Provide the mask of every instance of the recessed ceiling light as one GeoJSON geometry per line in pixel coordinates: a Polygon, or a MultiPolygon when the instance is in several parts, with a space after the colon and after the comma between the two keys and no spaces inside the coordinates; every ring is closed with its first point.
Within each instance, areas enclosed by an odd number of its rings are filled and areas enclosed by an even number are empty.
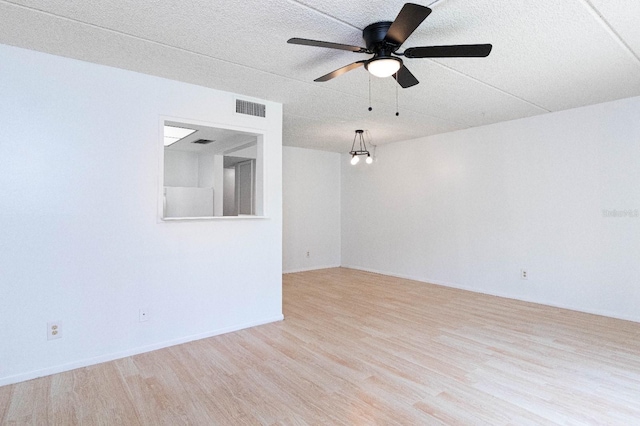
{"type": "Polygon", "coordinates": [[[196,130],[178,127],[165,125],[164,128],[164,145],[165,147],[169,146],[190,135],[196,131],[196,130]]]}

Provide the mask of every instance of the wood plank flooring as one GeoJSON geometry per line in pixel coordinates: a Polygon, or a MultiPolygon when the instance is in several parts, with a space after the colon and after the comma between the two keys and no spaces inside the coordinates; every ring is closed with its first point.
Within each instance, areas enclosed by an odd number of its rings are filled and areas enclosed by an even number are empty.
{"type": "Polygon", "coordinates": [[[398,424],[416,425],[445,424],[496,425],[595,424],[640,425],[640,324],[457,290],[348,269],[339,268],[284,275],[283,285],[285,321],[274,323],[0,388],[0,424],[52,424],[201,425],[398,424]]]}

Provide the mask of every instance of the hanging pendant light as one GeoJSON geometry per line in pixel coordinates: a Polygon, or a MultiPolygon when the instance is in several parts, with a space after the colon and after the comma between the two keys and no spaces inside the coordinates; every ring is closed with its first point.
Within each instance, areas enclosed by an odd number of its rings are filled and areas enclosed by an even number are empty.
{"type": "Polygon", "coordinates": [[[370,164],[374,161],[370,153],[367,149],[363,134],[364,134],[364,130],[357,130],[356,129],[351,151],[349,153],[352,157],[350,161],[352,165],[356,165],[360,160],[359,156],[366,156],[365,164],[370,164]],[[356,149],[356,140],[358,143],[358,149],[356,149]]]}

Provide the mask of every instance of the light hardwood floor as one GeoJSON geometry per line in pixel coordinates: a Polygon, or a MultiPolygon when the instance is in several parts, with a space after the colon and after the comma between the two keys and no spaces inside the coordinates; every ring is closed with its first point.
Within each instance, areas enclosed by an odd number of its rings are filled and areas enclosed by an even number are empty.
{"type": "Polygon", "coordinates": [[[0,388],[0,420],[1,424],[268,424],[531,424],[640,424],[640,324],[494,297],[363,272],[340,268],[284,275],[284,321],[0,388]]]}

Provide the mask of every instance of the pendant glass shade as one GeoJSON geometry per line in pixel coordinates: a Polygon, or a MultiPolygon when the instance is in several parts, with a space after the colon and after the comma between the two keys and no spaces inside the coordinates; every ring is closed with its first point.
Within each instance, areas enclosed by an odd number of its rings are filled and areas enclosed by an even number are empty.
{"type": "Polygon", "coordinates": [[[366,69],[373,75],[377,77],[383,78],[392,76],[399,70],[402,64],[401,60],[396,58],[389,57],[385,58],[374,58],[366,64],[366,69]]]}

